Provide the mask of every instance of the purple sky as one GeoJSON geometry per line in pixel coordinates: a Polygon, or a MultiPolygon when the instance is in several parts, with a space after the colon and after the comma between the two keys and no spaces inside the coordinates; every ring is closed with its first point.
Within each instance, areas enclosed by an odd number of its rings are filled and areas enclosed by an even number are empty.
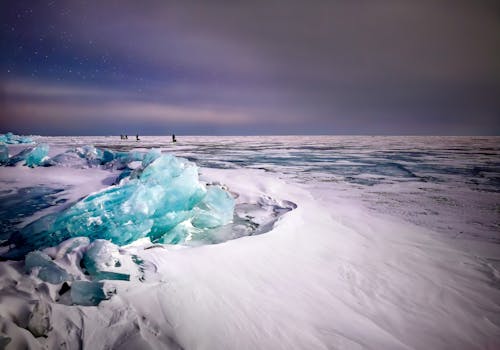
{"type": "Polygon", "coordinates": [[[21,1],[1,1],[0,92],[0,132],[58,135],[161,134],[397,134],[500,134],[500,6],[498,1],[425,0],[361,1],[127,1],[21,1]]]}

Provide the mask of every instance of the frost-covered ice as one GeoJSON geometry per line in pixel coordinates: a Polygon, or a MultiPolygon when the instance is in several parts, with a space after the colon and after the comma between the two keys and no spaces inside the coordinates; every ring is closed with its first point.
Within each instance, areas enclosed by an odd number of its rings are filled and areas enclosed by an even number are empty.
{"type": "MultiPolygon", "coordinates": [[[[153,171],[151,181],[162,183],[165,169],[176,168],[159,163],[182,157],[201,166],[198,186],[205,188],[204,201],[198,201],[189,220],[175,226],[168,236],[138,234],[129,240],[113,242],[77,237],[28,254],[24,260],[0,262],[0,342],[12,349],[30,348],[252,349],[256,348],[345,349],[493,349],[499,346],[500,330],[499,215],[499,138],[323,137],[180,138],[174,147],[166,138],[142,137],[140,143],[112,138],[60,138],[34,138],[35,143],[50,145],[48,166],[31,168],[21,165],[0,167],[2,228],[11,233],[29,226],[48,216],[90,212],[84,198],[91,201],[127,184],[148,181],[147,169],[158,164],[160,172],[153,171]],[[203,226],[210,238],[202,240],[198,226],[203,226]],[[226,215],[234,204],[234,216],[226,215]],[[235,203],[225,200],[229,192],[235,203]]],[[[158,191],[148,192],[149,184],[130,206],[147,213],[158,191]]],[[[11,156],[33,146],[8,145],[11,156]]],[[[175,185],[189,187],[189,180],[175,185]]]]}
{"type": "Polygon", "coordinates": [[[33,273],[33,270],[36,270],[36,276],[42,280],[49,283],[54,284],[60,284],[70,280],[70,275],[62,268],[52,261],[52,259],[46,254],[40,251],[32,251],[27,254],[25,258],[25,269],[27,273],[33,273]]]}

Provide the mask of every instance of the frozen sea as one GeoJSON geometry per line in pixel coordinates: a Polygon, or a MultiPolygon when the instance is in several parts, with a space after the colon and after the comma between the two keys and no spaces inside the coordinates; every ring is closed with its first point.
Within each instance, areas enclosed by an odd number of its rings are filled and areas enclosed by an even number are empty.
{"type": "MultiPolygon", "coordinates": [[[[34,142],[50,144],[50,158],[75,147],[89,145],[114,151],[146,151],[152,148],[190,160],[199,166],[202,182],[221,184],[235,196],[237,212],[245,213],[259,229],[226,228],[220,239],[199,245],[164,245],[141,242],[120,248],[120,255],[134,254],[142,260],[144,273],[139,280],[104,282],[115,289],[112,297],[96,306],[71,305],[61,295],[61,286],[48,283],[24,272],[22,260],[0,262],[2,281],[0,292],[0,340],[9,348],[119,348],[252,349],[257,348],[282,349],[492,349],[500,347],[500,137],[421,137],[299,136],[222,137],[179,136],[174,145],[167,136],[124,140],[114,137],[34,137],[34,142]]],[[[2,239],[6,241],[13,232],[47,214],[61,211],[89,194],[112,186],[121,171],[104,167],[38,167],[33,169],[20,165],[0,168],[0,216],[2,220],[2,239]]],[[[46,250],[56,264],[74,275],[75,280],[86,278],[76,264],[82,253],[59,254],[61,247],[46,250]]],[[[8,145],[11,156],[30,145],[8,145]]]]}

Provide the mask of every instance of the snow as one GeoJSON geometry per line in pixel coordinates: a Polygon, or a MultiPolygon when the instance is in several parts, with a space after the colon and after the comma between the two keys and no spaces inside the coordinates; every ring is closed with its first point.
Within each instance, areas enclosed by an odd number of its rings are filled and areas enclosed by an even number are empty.
{"type": "MultiPolygon", "coordinates": [[[[75,280],[57,284],[47,283],[32,271],[26,275],[23,262],[7,261],[0,263],[0,341],[8,342],[7,350],[29,345],[33,348],[213,349],[258,348],[283,349],[365,349],[492,349],[498,347],[500,336],[500,298],[498,264],[500,256],[487,222],[495,217],[486,209],[473,208],[466,215],[474,215],[481,224],[477,227],[463,224],[460,217],[463,199],[485,206],[499,197],[489,179],[472,185],[470,178],[441,172],[441,166],[420,168],[407,159],[404,166],[418,177],[409,176],[397,166],[374,166],[374,151],[360,147],[349,151],[360,158],[341,166],[364,163],[375,169],[369,185],[358,182],[366,173],[355,175],[352,170],[329,172],[313,159],[284,160],[297,143],[306,148],[311,141],[308,137],[284,138],[223,139],[216,143],[221,150],[207,152],[216,145],[198,137],[186,142],[180,136],[175,148],[156,139],[143,137],[141,147],[153,147],[198,161],[222,166],[201,168],[199,180],[208,188],[227,190],[235,200],[235,217],[270,229],[217,244],[159,244],[145,238],[120,247],[105,241],[93,241],[77,238],[43,250],[53,263],[65,270],[75,280]],[[455,200],[456,206],[426,201],[426,193],[438,192],[441,197],[455,200]],[[431,173],[448,181],[420,181],[421,173],[431,173]],[[326,182],[324,176],[357,179],[338,182],[326,182]],[[130,274],[129,280],[108,278],[114,274],[130,274]],[[426,209],[439,213],[429,218],[418,211],[426,209]],[[398,193],[399,206],[392,209],[392,196],[398,193]],[[459,239],[448,234],[459,229],[465,232],[459,239]],[[271,159],[266,146],[282,154],[271,159]],[[476,186],[482,186],[483,192],[472,192],[476,186]],[[452,228],[439,229],[444,221],[452,228]],[[318,167],[314,173],[302,170],[318,167]],[[409,203],[416,200],[417,211],[409,203]],[[260,160],[248,161],[258,155],[260,160]]],[[[14,189],[40,183],[65,189],[57,197],[72,198],[71,202],[102,188],[106,190],[115,180],[103,181],[111,174],[116,178],[120,173],[101,164],[93,168],[0,168],[0,180],[14,189]]],[[[413,142],[415,150],[422,145],[411,139],[390,138],[385,140],[359,140],[355,145],[371,144],[374,149],[387,151],[413,142]]],[[[482,163],[475,164],[487,178],[493,178],[496,170],[488,163],[498,155],[493,147],[482,163]]],[[[79,147],[89,138],[43,139],[54,148],[62,148],[69,139],[79,147]]],[[[461,140],[455,141],[472,149],[491,148],[496,141],[461,140]]],[[[452,160],[450,154],[440,162],[467,171],[467,161],[452,160]]],[[[425,164],[434,163],[431,146],[424,143],[429,150],[425,164]]],[[[310,153],[327,159],[327,149],[310,153]]],[[[219,204],[216,199],[205,203],[206,207],[219,204]]],[[[454,148],[437,142],[435,147],[454,148]]],[[[318,137],[315,147],[326,141],[318,137]]],[[[231,231],[239,225],[234,221],[231,231]]]]}

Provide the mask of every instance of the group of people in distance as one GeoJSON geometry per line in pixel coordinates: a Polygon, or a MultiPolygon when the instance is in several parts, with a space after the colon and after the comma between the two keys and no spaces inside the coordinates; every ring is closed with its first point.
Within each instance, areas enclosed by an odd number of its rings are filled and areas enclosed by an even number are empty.
{"type": "MultiPolygon", "coordinates": [[[[120,137],[121,140],[128,140],[128,135],[126,134],[121,134],[120,137]]],[[[172,134],[172,141],[173,143],[177,142],[175,134],[172,134]]],[[[140,139],[138,134],[136,134],[136,141],[140,141],[140,139]]]]}

